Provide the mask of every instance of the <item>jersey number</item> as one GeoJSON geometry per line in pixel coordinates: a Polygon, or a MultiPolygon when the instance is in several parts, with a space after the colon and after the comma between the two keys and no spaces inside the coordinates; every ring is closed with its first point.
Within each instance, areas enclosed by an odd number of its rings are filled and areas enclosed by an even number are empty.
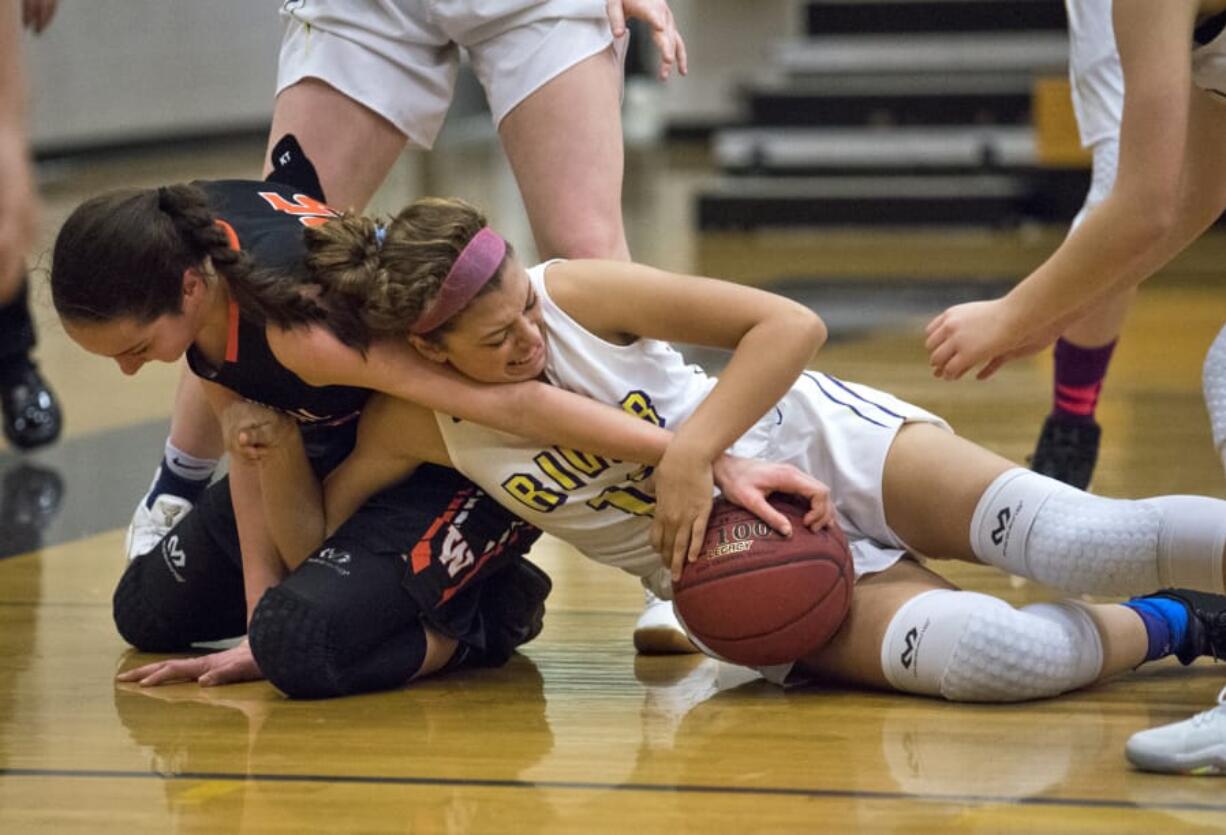
{"type": "Polygon", "coordinates": [[[300,222],[306,226],[313,227],[321,225],[338,214],[322,202],[304,194],[294,194],[292,202],[276,192],[259,192],[259,196],[265,200],[274,210],[299,217],[300,222]]]}

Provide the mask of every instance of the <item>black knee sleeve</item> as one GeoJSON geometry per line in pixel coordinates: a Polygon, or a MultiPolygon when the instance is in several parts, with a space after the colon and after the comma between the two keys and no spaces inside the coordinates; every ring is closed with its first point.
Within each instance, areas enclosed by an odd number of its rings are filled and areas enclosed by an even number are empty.
{"type": "Polygon", "coordinates": [[[258,604],[251,620],[248,637],[253,655],[266,678],[290,698],[326,698],[389,689],[404,685],[420,668],[426,656],[426,636],[420,622],[415,621],[373,646],[351,645],[337,635],[334,621],[325,608],[281,586],[268,590],[258,604]]]}
{"type": "Polygon", "coordinates": [[[188,650],[193,643],[231,638],[245,633],[246,609],[237,535],[230,506],[227,484],[210,486],[195,507],[153,550],[134,559],[128,566],[113,594],[113,618],[120,635],[138,649],[152,653],[188,650]]]}
{"type": "Polygon", "coordinates": [[[274,587],[267,591],[258,603],[249,626],[248,638],[251,651],[265,677],[281,691],[292,698],[321,698],[340,695],[331,662],[333,652],[329,642],[329,620],[314,606],[290,592],[274,587]]]}
{"type": "Polygon", "coordinates": [[[187,649],[192,642],[171,624],[161,617],[149,601],[140,578],[140,570],[134,562],[129,565],[113,593],[113,619],[119,633],[124,640],[137,649],[146,652],[173,652],[187,649]]]}

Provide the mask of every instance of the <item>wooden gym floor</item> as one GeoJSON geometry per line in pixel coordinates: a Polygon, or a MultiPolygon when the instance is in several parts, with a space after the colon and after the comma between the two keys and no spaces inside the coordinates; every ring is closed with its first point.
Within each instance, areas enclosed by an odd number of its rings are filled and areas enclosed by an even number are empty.
{"type": "MultiPolygon", "coordinates": [[[[1226,830],[1226,782],[1141,774],[1125,764],[1121,747],[1135,730],[1185,717],[1212,704],[1226,667],[1159,664],[1085,693],[1019,706],[964,706],[889,694],[818,689],[783,692],[734,668],[700,657],[635,657],[629,635],[641,601],[637,583],[546,541],[534,554],[556,579],[544,633],[505,669],[448,675],[398,692],[321,702],[288,702],[264,682],[207,690],[188,684],[146,690],[113,684],[114,671],[145,659],[127,650],[110,625],[110,591],[122,568],[122,528],[158,457],[176,368],[148,368],[134,379],[68,345],[38,290],[42,365],[65,401],[69,432],[57,448],[25,458],[0,450],[0,591],[0,831],[7,832],[629,832],[1164,832],[1226,830]]],[[[990,384],[941,384],[927,376],[920,332],[928,315],[1034,263],[1059,240],[1060,230],[869,235],[845,234],[695,236],[687,220],[688,191],[705,170],[685,155],[637,153],[628,161],[627,212],[632,248],[647,263],[775,284],[828,314],[836,338],[818,359],[821,368],[898,393],[946,416],[964,434],[1021,462],[1048,406],[1048,360],[1015,363],[990,384]]],[[[1226,483],[1213,453],[1199,390],[1200,358],[1226,316],[1226,297],[1215,274],[1224,245],[1209,239],[1143,293],[1117,353],[1101,411],[1105,442],[1095,488],[1116,497],[1178,492],[1226,496],[1226,483]]],[[[114,185],[257,174],[260,143],[242,143],[44,167],[47,235],[79,199],[114,185]]],[[[485,204],[521,248],[529,241],[505,166],[482,147],[406,160],[379,199],[389,209],[418,191],[462,194],[485,204]]],[[[1053,596],[988,569],[950,565],[951,579],[1020,603],[1053,596]]]]}

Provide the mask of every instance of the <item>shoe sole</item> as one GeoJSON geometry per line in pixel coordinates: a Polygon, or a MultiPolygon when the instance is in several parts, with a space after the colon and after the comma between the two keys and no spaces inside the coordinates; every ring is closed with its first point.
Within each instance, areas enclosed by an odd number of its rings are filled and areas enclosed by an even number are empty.
{"type": "Polygon", "coordinates": [[[1130,750],[1126,750],[1127,759],[1136,767],[1146,771],[1197,776],[1226,776],[1226,748],[1218,747],[1184,757],[1173,757],[1130,750]]]}

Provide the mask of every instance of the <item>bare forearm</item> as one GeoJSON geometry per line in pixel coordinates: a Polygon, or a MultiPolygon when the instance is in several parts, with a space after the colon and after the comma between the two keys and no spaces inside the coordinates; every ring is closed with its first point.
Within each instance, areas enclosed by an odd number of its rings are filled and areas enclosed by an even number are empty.
{"type": "Polygon", "coordinates": [[[236,459],[232,463],[230,474],[231,497],[239,537],[248,621],[265,591],[278,583],[288,573],[269,534],[264,515],[262,498],[260,494],[258,475],[250,463],[236,459]]]}
{"type": "Polygon", "coordinates": [[[1015,311],[1022,311],[1032,328],[1042,328],[1090,306],[1103,297],[1135,287],[1163,267],[1207,229],[1217,215],[1213,208],[1184,202],[1173,226],[1155,230],[1146,218],[1120,200],[1108,200],[1101,205],[1047,261],[1006,296],[1015,311]]]}
{"type": "Polygon", "coordinates": [[[309,379],[315,385],[342,384],[363,386],[446,414],[546,444],[555,444],[609,457],[649,464],[657,463],[671,435],[616,408],[538,381],[509,384],[483,384],[463,379],[418,356],[409,345],[385,341],[374,345],[363,360],[337,372],[309,379]]]}
{"type": "Polygon", "coordinates": [[[616,459],[651,465],[657,464],[672,438],[671,432],[616,408],[568,391],[544,384],[533,383],[521,393],[518,408],[511,414],[500,415],[490,425],[497,429],[547,444],[567,447],[616,459]]]}
{"type": "Polygon", "coordinates": [[[745,334],[716,386],[694,413],[677,431],[674,444],[687,446],[706,461],[712,461],[730,447],[783,397],[806,367],[827,337],[825,326],[815,315],[805,312],[763,321],[745,334]]]}
{"type": "Polygon", "coordinates": [[[298,431],[293,431],[281,445],[268,451],[259,463],[261,492],[268,529],[281,560],[289,571],[294,570],[323,543],[325,526],[322,487],[311,468],[298,431]]]}

